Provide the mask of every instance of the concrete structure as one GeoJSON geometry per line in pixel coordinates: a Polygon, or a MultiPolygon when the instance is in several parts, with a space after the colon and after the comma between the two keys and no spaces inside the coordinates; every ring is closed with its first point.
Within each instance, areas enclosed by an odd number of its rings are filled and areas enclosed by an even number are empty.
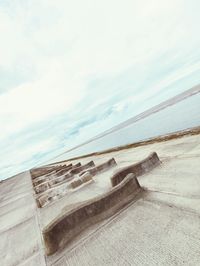
{"type": "Polygon", "coordinates": [[[132,164],[117,171],[111,178],[111,182],[113,187],[116,186],[122,182],[126,177],[129,173],[133,173],[135,178],[142,175],[150,171],[161,163],[159,159],[157,154],[154,152],[153,152],[146,158],[138,163],[132,164]]]}
{"type": "MultiPolygon", "coordinates": [[[[111,158],[115,158],[117,165],[93,177],[93,181],[84,186],[80,186],[75,190],[71,189],[61,198],[50,203],[42,208],[38,208],[35,199],[35,194],[32,183],[30,173],[26,172],[8,179],[0,184],[0,265],[6,266],[17,265],[52,265],[56,266],[61,265],[150,265],[200,265],[200,135],[188,135],[178,138],[160,142],[148,143],[150,144],[98,155],[62,163],[56,165],[58,169],[72,163],[73,165],[80,161],[83,166],[92,160],[96,166],[100,165],[111,158]],[[63,215],[68,212],[72,212],[88,201],[107,193],[112,189],[110,179],[118,170],[143,160],[153,151],[157,153],[162,163],[149,172],[137,177],[140,186],[142,190],[130,203],[116,212],[110,217],[106,216],[105,219],[87,227],[54,254],[50,256],[45,256],[45,247],[42,234],[48,226],[53,224],[59,215],[63,215]]],[[[49,173],[53,170],[48,166],[45,173],[49,173]]],[[[42,174],[38,171],[35,178],[42,174]]]]}
{"type": "Polygon", "coordinates": [[[43,237],[45,246],[46,254],[50,255],[54,253],[60,249],[64,247],[72,240],[81,232],[85,229],[92,225],[113,215],[114,214],[128,203],[134,199],[141,190],[141,188],[137,180],[132,173],[130,174],[117,186],[110,191],[85,203],[81,204],[68,212],[62,213],[51,222],[47,227],[43,229],[43,237]]]}

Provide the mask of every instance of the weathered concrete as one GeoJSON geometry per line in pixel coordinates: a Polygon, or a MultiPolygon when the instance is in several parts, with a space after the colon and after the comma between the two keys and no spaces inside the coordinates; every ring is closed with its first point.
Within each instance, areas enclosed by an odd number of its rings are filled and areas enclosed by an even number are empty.
{"type": "MultiPolygon", "coordinates": [[[[130,192],[132,188],[133,198],[135,197],[135,193],[139,187],[137,179],[132,187],[133,183],[123,181],[128,174],[132,173],[132,178],[143,174],[151,170],[161,162],[155,152],[150,154],[147,158],[138,163],[127,167],[122,169],[112,176],[111,179],[112,186],[116,188],[110,191],[97,199],[88,201],[90,202],[88,204],[74,210],[69,213],[63,214],[58,217],[54,219],[53,224],[48,225],[43,231],[43,234],[45,242],[46,252],[48,255],[54,253],[61,247],[65,244],[69,242],[74,236],[84,228],[95,221],[99,221],[101,219],[101,215],[105,217],[104,213],[107,211],[107,217],[109,213],[113,214],[112,209],[113,211],[114,205],[118,209],[124,205],[124,201],[127,201],[127,196],[130,200],[130,192]],[[90,212],[88,218],[88,211],[89,205],[93,210],[96,209],[92,213],[92,218],[90,222],[90,212]],[[94,215],[98,215],[98,218],[94,219],[94,215]],[[70,227],[70,224],[73,224],[73,228],[70,227]],[[119,199],[116,202],[116,197],[119,199]],[[134,185],[137,183],[138,187],[134,185]],[[72,223],[71,219],[74,221],[72,223]],[[109,208],[111,209],[109,212],[109,208]]],[[[71,188],[76,188],[80,186],[85,182],[91,181],[93,176],[97,173],[116,165],[116,161],[112,158],[111,160],[98,166],[88,170],[87,176],[85,170],[82,176],[84,178],[77,178],[70,183],[71,188]],[[84,179],[85,175],[87,177],[84,179]]]]}
{"type": "Polygon", "coordinates": [[[56,178],[60,176],[66,174],[64,173],[70,172],[68,171],[74,168],[82,166],[81,165],[81,163],[77,163],[77,164],[73,166],[74,165],[70,164],[64,167],[61,168],[63,169],[53,170],[53,171],[49,173],[38,177],[33,180],[33,185],[36,186],[40,185],[41,184],[56,178]]]}
{"type": "Polygon", "coordinates": [[[3,182],[0,186],[0,255],[0,265],[2,266],[31,265],[46,265],[42,250],[41,233],[39,227],[37,213],[37,207],[34,200],[31,179],[29,172],[25,172],[3,182]],[[38,264],[33,263],[37,261],[38,264]]]}
{"type": "MultiPolygon", "coordinates": [[[[58,176],[60,176],[66,173],[73,168],[73,165],[71,164],[66,167],[60,170],[55,174],[58,176]]],[[[81,166],[81,163],[77,163],[74,167],[77,167],[81,166]]]]}
{"type": "Polygon", "coordinates": [[[69,185],[68,183],[64,183],[57,187],[54,187],[46,191],[45,192],[38,195],[36,197],[37,206],[40,208],[47,205],[55,200],[59,199],[66,195],[68,191],[68,187],[69,185]]]}
{"type": "Polygon", "coordinates": [[[52,176],[48,174],[48,177],[46,181],[34,187],[36,194],[40,194],[36,197],[37,205],[40,208],[50,203],[54,200],[56,199],[56,200],[64,196],[67,192],[67,188],[72,188],[74,189],[88,182],[92,181],[92,177],[117,165],[115,160],[113,158],[95,167],[90,167],[94,165],[94,162],[92,161],[82,166],[81,167],[81,163],[78,163],[74,166],[72,166],[72,169],[65,174],[62,176],[57,177],[57,175],[52,175],[52,176]],[[74,174],[71,170],[75,170],[75,173],[79,173],[80,171],[79,177],[74,174]],[[65,183],[68,182],[68,184],[65,183]]]}
{"type": "Polygon", "coordinates": [[[80,175],[81,176],[87,172],[91,174],[90,175],[94,176],[95,175],[96,175],[113,167],[117,165],[117,164],[114,158],[110,159],[108,161],[97,166],[81,172],[80,175]]]}
{"type": "MultiPolygon", "coordinates": [[[[97,228],[81,239],[78,239],[72,248],[66,249],[57,260],[50,265],[72,266],[73,265],[80,266],[125,265],[135,265],[140,266],[147,265],[151,266],[162,265],[177,265],[198,266],[200,261],[200,244],[199,215],[177,208],[156,202],[150,202],[143,197],[111,219],[104,223],[99,224],[97,228]]],[[[51,258],[50,256],[49,263],[51,258]]]]}
{"type": "Polygon", "coordinates": [[[54,173],[51,175],[48,174],[48,176],[43,178],[44,179],[37,180],[37,185],[34,186],[34,191],[35,189],[36,194],[40,194],[45,191],[51,189],[51,188],[64,183],[66,181],[68,181],[73,177],[72,170],[79,171],[80,171],[80,167],[84,167],[82,168],[86,169],[92,165],[93,165],[93,162],[89,162],[89,163],[83,166],[81,166],[81,164],[80,162],[73,166],[72,163],[70,166],[66,167],[59,171],[54,173]]]}
{"type": "Polygon", "coordinates": [[[56,177],[56,171],[53,171],[47,174],[36,178],[32,180],[33,185],[34,187],[40,185],[42,183],[46,182],[47,180],[51,180],[51,179],[56,177]]]}
{"type": "Polygon", "coordinates": [[[61,199],[63,197],[67,194],[68,194],[70,189],[74,189],[85,184],[90,182],[94,180],[93,179],[92,176],[88,173],[86,172],[83,176],[75,178],[73,176],[73,181],[71,182],[67,182],[59,183],[59,185],[52,188],[37,196],[36,198],[37,206],[40,208],[46,206],[50,203],[51,203],[55,200],[61,199]]]}
{"type": "Polygon", "coordinates": [[[69,174],[71,175],[78,174],[84,170],[88,169],[89,168],[96,166],[95,165],[93,161],[91,161],[86,164],[71,170],[70,172],[69,170],[69,174]]]}
{"type": "MultiPolygon", "coordinates": [[[[80,235],[66,249],[47,258],[47,263],[53,265],[126,265],[199,265],[200,261],[200,237],[195,234],[199,232],[200,220],[200,166],[199,162],[200,156],[200,135],[188,136],[163,142],[125,150],[81,159],[82,164],[89,159],[94,160],[96,164],[100,164],[111,156],[115,158],[118,164],[118,168],[126,167],[132,163],[137,163],[154,150],[158,153],[162,163],[150,172],[138,177],[139,184],[147,191],[138,202],[140,204],[135,203],[128,208],[121,214],[88,229],[85,233],[80,235]]],[[[108,174],[102,174],[91,186],[91,190],[105,186],[105,188],[109,186],[108,178],[108,174]]],[[[69,199],[69,203],[72,202],[68,194],[69,199]]],[[[84,192],[87,196],[88,190],[84,192]]],[[[111,170],[110,175],[114,172],[111,170]]],[[[77,202],[73,199],[73,203],[77,202]]]]}
{"type": "Polygon", "coordinates": [[[91,174],[86,172],[82,177],[78,177],[72,180],[74,181],[70,182],[69,187],[72,187],[70,188],[75,189],[83,185],[84,184],[88,183],[89,182],[93,181],[93,178],[91,174]]]}
{"type": "Polygon", "coordinates": [[[146,173],[150,171],[161,163],[158,156],[156,152],[153,152],[146,158],[138,163],[132,164],[117,171],[111,178],[111,182],[113,187],[119,184],[129,173],[133,173],[135,177],[137,177],[146,173]]]}
{"type": "Polygon", "coordinates": [[[46,257],[46,264],[59,266],[74,265],[79,266],[90,265],[94,266],[111,265],[192,265],[200,265],[200,229],[200,163],[200,134],[162,142],[128,149],[72,161],[73,165],[80,160],[83,165],[92,159],[98,166],[113,156],[116,160],[118,165],[105,172],[93,177],[94,181],[86,186],[68,193],[60,199],[40,209],[35,206],[30,176],[25,173],[4,181],[0,185],[0,241],[0,265],[6,266],[25,265],[30,266],[45,265],[43,249],[40,239],[40,231],[61,213],[69,212],[85,201],[101,195],[109,191],[111,187],[110,178],[116,170],[144,159],[151,152],[156,150],[162,163],[150,172],[138,177],[139,184],[146,190],[135,202],[113,216],[85,229],[64,248],[53,255],[46,257]]]}
{"type": "MultiPolygon", "coordinates": [[[[67,188],[76,188],[81,185],[92,180],[92,175],[89,179],[88,173],[86,178],[75,178],[75,173],[78,173],[86,169],[90,169],[90,167],[94,166],[94,162],[92,161],[82,166],[80,162],[75,165],[74,166],[70,165],[70,170],[68,169],[66,174],[63,175],[58,177],[57,174],[51,176],[49,173],[46,181],[34,187],[35,193],[39,194],[36,198],[36,202],[38,207],[40,208],[50,203],[54,200],[56,200],[64,196],[67,192],[67,188]],[[70,182],[73,178],[74,180],[70,182]],[[68,182],[68,184],[65,183],[68,182]]],[[[113,158],[111,161],[106,163],[110,166],[114,164],[113,158]]],[[[66,168],[65,168],[60,171],[66,170],[66,168]]]]}
{"type": "Polygon", "coordinates": [[[60,165],[58,166],[49,166],[43,167],[32,169],[30,171],[32,179],[34,179],[43,175],[49,174],[50,173],[54,171],[59,171],[67,166],[65,165],[60,165]]]}
{"type": "Polygon", "coordinates": [[[47,255],[54,253],[60,248],[64,246],[79,233],[90,225],[108,217],[114,214],[114,213],[136,197],[140,190],[139,184],[136,178],[131,174],[124,179],[119,185],[114,188],[109,192],[86,203],[82,204],[71,211],[61,215],[52,222],[43,230],[43,234],[46,252],[47,255]]]}

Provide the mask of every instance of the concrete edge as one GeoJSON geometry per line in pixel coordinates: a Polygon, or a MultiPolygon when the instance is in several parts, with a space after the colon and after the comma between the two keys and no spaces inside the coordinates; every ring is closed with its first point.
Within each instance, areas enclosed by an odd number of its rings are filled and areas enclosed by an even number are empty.
{"type": "Polygon", "coordinates": [[[65,246],[77,235],[82,231],[91,225],[96,223],[104,219],[108,218],[114,214],[128,203],[133,200],[136,196],[141,190],[141,188],[137,180],[132,173],[130,174],[118,185],[113,188],[108,192],[76,207],[76,208],[68,212],[61,214],[48,225],[42,231],[44,242],[46,255],[50,255],[54,253],[65,246]]]}
{"type": "Polygon", "coordinates": [[[153,152],[147,157],[143,160],[139,162],[123,168],[119,170],[111,177],[111,181],[112,187],[114,187],[121,183],[124,178],[130,173],[133,173],[135,177],[137,177],[144,174],[144,173],[148,172],[154,168],[161,163],[158,156],[156,152],[153,152]]]}

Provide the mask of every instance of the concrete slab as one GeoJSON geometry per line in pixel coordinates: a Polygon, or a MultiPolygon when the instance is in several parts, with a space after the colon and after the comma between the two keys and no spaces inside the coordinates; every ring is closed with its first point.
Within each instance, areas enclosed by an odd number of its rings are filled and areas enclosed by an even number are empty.
{"type": "Polygon", "coordinates": [[[29,172],[26,172],[12,178],[4,182],[0,187],[1,194],[0,211],[0,252],[1,256],[0,261],[0,265],[7,266],[21,265],[27,261],[28,261],[28,265],[46,265],[43,253],[42,246],[40,231],[37,220],[37,210],[35,201],[33,197],[33,191],[29,172]],[[36,257],[40,264],[34,264],[34,261],[36,261],[36,257]]]}
{"type": "Polygon", "coordinates": [[[120,168],[142,160],[152,151],[156,151],[163,162],[162,165],[151,171],[150,173],[138,178],[141,185],[146,189],[158,191],[163,191],[190,197],[198,198],[200,186],[200,163],[199,165],[200,148],[199,144],[200,140],[199,134],[194,136],[188,136],[181,138],[160,143],[156,143],[149,145],[105,154],[81,159],[82,164],[86,163],[90,160],[94,160],[97,165],[112,157],[116,158],[117,167],[107,172],[97,176],[94,179],[95,182],[91,184],[87,187],[79,191],[79,193],[70,194],[66,195],[63,199],[53,205],[52,204],[52,209],[49,205],[49,210],[41,210],[46,214],[48,211],[52,218],[53,216],[54,209],[59,211],[64,205],[76,203],[84,199],[88,199],[106,191],[110,189],[111,185],[110,182],[110,178],[115,171],[120,168]],[[195,152],[196,155],[192,154],[195,152]]]}
{"type": "Polygon", "coordinates": [[[0,265],[7,266],[22,265],[30,265],[34,266],[43,265],[143,265],[200,265],[200,163],[200,135],[194,135],[172,140],[114,152],[77,160],[84,164],[93,159],[96,164],[100,164],[113,157],[117,160],[118,167],[94,177],[94,182],[71,193],[52,204],[41,209],[36,208],[30,174],[26,172],[9,179],[0,184],[0,265]],[[155,150],[163,163],[149,173],[138,178],[140,185],[147,190],[134,202],[113,217],[95,225],[84,231],[67,247],[53,256],[45,258],[41,237],[41,229],[62,211],[72,208],[77,204],[107,191],[111,188],[110,178],[115,170],[143,159],[155,150]]]}
{"type": "Polygon", "coordinates": [[[198,215],[159,203],[154,203],[142,198],[122,212],[107,224],[78,246],[52,265],[129,265],[199,265],[200,257],[200,246],[199,215],[198,215]]]}
{"type": "MultiPolygon", "coordinates": [[[[199,265],[200,263],[198,248],[199,248],[200,241],[196,239],[196,243],[194,249],[194,257],[190,256],[190,244],[195,236],[195,231],[199,230],[200,224],[199,220],[200,210],[200,166],[199,162],[200,154],[200,135],[188,136],[182,138],[135,148],[105,154],[82,159],[80,163],[84,163],[88,160],[93,160],[97,163],[101,163],[111,157],[115,158],[118,164],[117,168],[123,167],[142,159],[152,151],[156,151],[163,163],[149,173],[138,178],[140,185],[148,191],[144,194],[142,199],[132,206],[125,213],[124,219],[129,216],[129,212],[135,213],[135,216],[131,218],[132,224],[127,220],[121,222],[120,218],[116,217],[113,226],[117,228],[120,232],[120,237],[116,240],[114,236],[119,234],[115,228],[112,235],[106,226],[105,229],[100,223],[92,232],[88,230],[88,240],[85,240],[87,244],[79,243],[81,236],[77,242],[78,244],[70,252],[70,247],[58,254],[52,259],[47,260],[48,265],[135,265],[199,265]],[[187,229],[195,221],[195,226],[189,230],[192,238],[185,236],[184,228],[178,231],[179,218],[187,229]],[[127,236],[131,234],[135,244],[129,247],[125,253],[121,251],[132,240],[127,236]],[[138,229],[132,232],[131,226],[135,227],[135,222],[139,219],[138,229]],[[154,225],[156,228],[155,236],[151,236],[154,225]],[[147,244],[144,243],[140,244],[140,237],[142,237],[147,244]],[[153,253],[148,249],[153,242],[153,253]],[[96,231],[96,229],[99,233],[98,237],[94,236],[96,231]],[[126,233],[122,228],[128,226],[126,233]],[[100,242],[99,239],[103,234],[104,238],[100,242]],[[165,231],[165,227],[169,227],[169,231],[165,231]],[[119,243],[119,247],[115,248],[116,243],[119,243]],[[149,226],[145,221],[151,221],[149,226]],[[163,251],[159,251],[161,245],[163,251]],[[172,233],[173,237],[168,239],[172,233]],[[166,225],[167,220],[170,226],[166,225]],[[156,239],[159,235],[160,240],[156,239]],[[140,222],[142,227],[139,227],[140,222]],[[103,244],[106,243],[106,248],[103,244]]],[[[100,185],[105,188],[109,177],[103,174],[98,185],[100,185]]],[[[89,189],[93,189],[96,185],[91,185],[89,189]]]]}
{"type": "Polygon", "coordinates": [[[173,194],[187,197],[192,198],[196,198],[200,199],[200,157],[195,157],[189,158],[179,157],[168,160],[164,160],[161,166],[155,169],[150,173],[140,177],[138,179],[141,185],[148,190],[156,191],[160,191],[173,194]]]}

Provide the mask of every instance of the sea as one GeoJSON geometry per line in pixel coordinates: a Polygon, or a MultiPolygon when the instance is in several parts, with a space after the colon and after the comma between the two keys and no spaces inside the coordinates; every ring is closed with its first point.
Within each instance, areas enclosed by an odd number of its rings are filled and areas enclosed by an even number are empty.
{"type": "Polygon", "coordinates": [[[155,137],[200,126],[200,85],[199,85],[156,106],[144,112],[97,136],[80,145],[77,146],[57,156],[47,163],[51,163],[69,159],[91,153],[98,152],[112,148],[118,147],[132,143],[149,139],[155,137]]]}

